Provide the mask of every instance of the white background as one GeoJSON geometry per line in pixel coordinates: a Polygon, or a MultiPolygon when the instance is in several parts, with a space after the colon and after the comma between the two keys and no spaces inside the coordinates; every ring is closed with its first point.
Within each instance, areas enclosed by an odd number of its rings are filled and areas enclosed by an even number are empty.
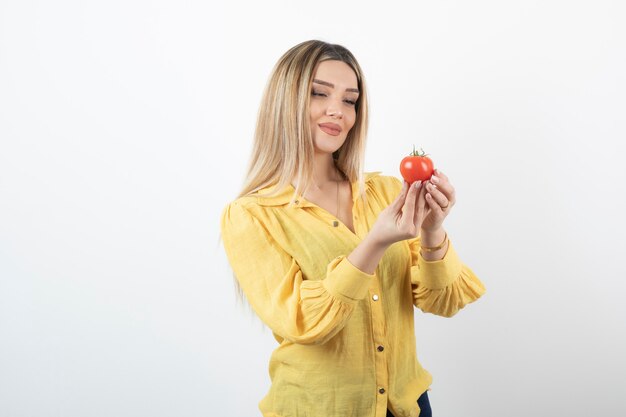
{"type": "Polygon", "coordinates": [[[487,285],[487,295],[449,320],[415,311],[419,360],[435,376],[430,397],[435,416],[626,416],[625,210],[626,8],[622,1],[460,1],[378,2],[306,2],[270,1],[216,5],[203,1],[1,1],[0,6],[0,417],[95,416],[253,416],[269,385],[267,365],[275,340],[254,315],[236,301],[231,272],[218,239],[220,211],[238,192],[251,151],[254,124],[263,88],[275,62],[291,46],[312,38],[342,44],[353,52],[364,69],[372,108],[365,169],[399,177],[398,162],[415,144],[424,148],[457,188],[458,202],[446,225],[461,257],[487,285]]]}

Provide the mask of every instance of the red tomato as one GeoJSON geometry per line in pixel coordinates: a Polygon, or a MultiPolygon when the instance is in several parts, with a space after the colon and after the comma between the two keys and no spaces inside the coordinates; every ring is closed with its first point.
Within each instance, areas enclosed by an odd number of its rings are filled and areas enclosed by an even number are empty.
{"type": "Polygon", "coordinates": [[[416,152],[414,147],[413,152],[408,156],[402,159],[400,166],[400,171],[403,178],[410,184],[416,181],[424,181],[430,179],[434,171],[433,162],[420,148],[421,152],[416,152]]]}

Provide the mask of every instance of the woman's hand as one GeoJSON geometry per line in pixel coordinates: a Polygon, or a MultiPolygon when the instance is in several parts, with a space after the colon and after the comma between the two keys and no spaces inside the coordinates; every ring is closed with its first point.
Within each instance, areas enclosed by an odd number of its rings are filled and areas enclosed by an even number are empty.
{"type": "Polygon", "coordinates": [[[410,186],[406,181],[403,181],[403,187],[401,192],[397,197],[390,205],[380,212],[376,221],[370,231],[370,238],[383,246],[387,246],[398,241],[417,237],[420,231],[423,227],[423,222],[429,210],[426,203],[426,190],[419,180],[410,186]]]}
{"type": "Polygon", "coordinates": [[[455,194],[455,190],[449,181],[448,177],[438,170],[436,170],[431,179],[425,182],[425,186],[426,194],[425,198],[429,211],[422,222],[421,227],[424,232],[435,232],[441,229],[443,222],[456,202],[455,194]]]}

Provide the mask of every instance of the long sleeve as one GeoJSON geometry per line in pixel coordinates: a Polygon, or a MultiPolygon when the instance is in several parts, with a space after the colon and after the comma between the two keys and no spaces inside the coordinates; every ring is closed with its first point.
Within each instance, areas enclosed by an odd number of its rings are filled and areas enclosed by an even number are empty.
{"type": "Polygon", "coordinates": [[[423,311],[450,318],[466,305],[476,300],[486,292],[485,287],[471,269],[462,263],[449,240],[447,251],[442,260],[432,261],[425,261],[420,254],[420,237],[408,241],[411,253],[411,277],[414,305],[423,311]]]}
{"type": "Polygon", "coordinates": [[[325,277],[304,277],[301,269],[294,258],[278,245],[264,225],[256,218],[244,204],[236,200],[225,207],[221,217],[221,230],[226,254],[237,279],[249,303],[257,315],[277,335],[294,343],[307,344],[322,344],[338,333],[346,324],[358,301],[364,298],[375,274],[367,274],[351,264],[345,255],[338,256],[327,265],[325,277]]]}

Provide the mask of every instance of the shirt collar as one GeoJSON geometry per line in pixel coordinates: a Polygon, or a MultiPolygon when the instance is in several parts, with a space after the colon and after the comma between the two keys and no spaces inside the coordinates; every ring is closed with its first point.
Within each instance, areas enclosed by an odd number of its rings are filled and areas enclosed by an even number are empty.
{"type": "MultiPolygon", "coordinates": [[[[285,205],[289,203],[295,192],[295,188],[290,184],[288,184],[276,195],[272,197],[264,197],[263,194],[267,194],[273,191],[277,185],[268,186],[256,191],[252,196],[256,196],[258,204],[264,206],[274,206],[285,205]]],[[[308,201],[300,195],[297,195],[295,201],[295,207],[303,207],[316,206],[315,204],[308,201]]],[[[355,181],[351,183],[353,203],[357,200],[359,191],[358,182],[355,181]]],[[[373,178],[380,175],[382,172],[379,171],[375,172],[368,172],[364,173],[364,181],[366,184],[373,178]]]]}

